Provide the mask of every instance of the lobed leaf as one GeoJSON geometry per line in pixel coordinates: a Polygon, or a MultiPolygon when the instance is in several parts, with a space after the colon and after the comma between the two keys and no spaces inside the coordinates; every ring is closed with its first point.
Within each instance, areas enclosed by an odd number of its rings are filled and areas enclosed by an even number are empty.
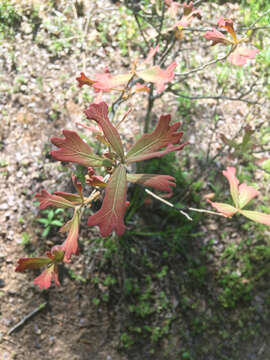
{"type": "Polygon", "coordinates": [[[93,85],[95,82],[95,80],[92,80],[86,76],[82,71],[80,74],[80,77],[76,78],[76,79],[78,82],[78,86],[81,87],[84,85],[93,86],[93,85]]]}
{"type": "Polygon", "coordinates": [[[208,31],[203,35],[205,39],[212,42],[211,46],[213,46],[217,44],[218,43],[222,43],[228,45],[232,44],[232,41],[228,39],[220,32],[214,28],[213,27],[212,31],[208,31]]]}
{"type": "Polygon", "coordinates": [[[50,140],[55,146],[59,147],[59,150],[55,150],[50,153],[57,160],[64,161],[68,161],[80,164],[87,167],[91,166],[96,167],[100,167],[104,165],[109,160],[105,160],[99,156],[95,155],[92,151],[88,144],[85,143],[75,131],[67,130],[63,130],[64,139],[62,138],[54,137],[50,140]]]}
{"type": "Polygon", "coordinates": [[[255,197],[260,194],[259,193],[255,188],[248,186],[245,184],[241,184],[239,187],[239,198],[238,196],[239,202],[239,208],[241,209],[247,204],[255,197]]]}
{"type": "Polygon", "coordinates": [[[23,272],[27,269],[38,269],[52,262],[53,261],[49,258],[43,257],[35,257],[31,258],[19,258],[17,266],[15,270],[17,272],[23,272]]]}
{"type": "Polygon", "coordinates": [[[179,129],[180,124],[179,122],[169,126],[171,119],[171,115],[162,115],[159,120],[157,125],[154,131],[150,134],[146,134],[141,137],[131,148],[127,154],[126,158],[128,163],[149,159],[155,157],[160,157],[170,152],[180,150],[187,144],[180,144],[182,145],[173,146],[173,144],[178,144],[183,134],[182,132],[177,132],[178,127],[179,129]],[[164,147],[166,147],[166,149],[162,151],[156,151],[164,147]]]}
{"type": "Polygon", "coordinates": [[[52,265],[43,271],[39,276],[34,279],[34,284],[38,285],[40,288],[41,289],[48,289],[51,285],[52,279],[58,287],[60,284],[58,277],[58,266],[54,264],[52,264],[52,265]]]}
{"type": "Polygon", "coordinates": [[[259,51],[258,49],[252,49],[240,47],[237,47],[235,51],[230,55],[228,59],[233,65],[240,66],[245,65],[249,59],[254,59],[256,55],[259,51]]]}
{"type": "Polygon", "coordinates": [[[218,26],[221,27],[225,28],[227,32],[231,35],[235,44],[237,44],[238,43],[236,35],[234,29],[233,25],[233,21],[231,19],[227,19],[222,17],[220,17],[217,23],[218,26]]]}
{"type": "Polygon", "coordinates": [[[168,68],[164,70],[162,69],[157,65],[141,71],[137,72],[137,76],[144,80],[144,81],[153,83],[155,84],[157,88],[157,92],[160,93],[165,89],[165,84],[173,80],[174,76],[174,69],[176,68],[177,64],[175,61],[171,64],[170,64],[168,68]]]}
{"type": "Polygon", "coordinates": [[[172,192],[172,186],[174,187],[176,186],[174,177],[167,175],[147,174],[127,174],[127,181],[145,186],[149,186],[162,191],[166,191],[170,193],[172,192]]]}
{"type": "Polygon", "coordinates": [[[67,238],[63,244],[63,249],[65,252],[65,256],[64,260],[68,262],[72,254],[78,255],[78,238],[79,230],[80,214],[78,210],[75,210],[74,214],[72,219],[65,224],[60,230],[61,232],[64,231],[68,231],[68,235],[67,238]]]}
{"type": "Polygon", "coordinates": [[[42,188],[41,193],[37,193],[35,196],[38,200],[40,203],[40,209],[44,209],[48,207],[49,206],[53,206],[59,208],[74,208],[75,206],[74,201],[73,203],[74,198],[69,195],[74,195],[62,192],[58,192],[53,195],[49,193],[44,189],[43,190],[42,188]]]}
{"type": "Polygon", "coordinates": [[[237,211],[238,213],[238,209],[228,204],[223,203],[213,202],[209,200],[208,201],[217,211],[221,213],[226,217],[232,217],[237,211]]]}
{"type": "Polygon", "coordinates": [[[123,221],[126,208],[126,193],[127,189],[126,172],[124,165],[120,164],[114,171],[106,187],[105,196],[101,208],[98,212],[88,218],[88,225],[90,226],[99,225],[101,236],[108,236],[115,230],[116,234],[120,236],[125,232],[125,226],[123,221]]]}
{"type": "Polygon", "coordinates": [[[102,74],[96,74],[96,80],[94,84],[93,85],[94,89],[98,91],[108,92],[120,86],[120,85],[124,85],[128,84],[129,81],[133,75],[132,73],[125,74],[121,74],[113,76],[109,73],[106,72],[102,74]]]}
{"type": "Polygon", "coordinates": [[[87,108],[84,112],[88,119],[95,120],[102,128],[104,134],[107,140],[111,145],[115,151],[120,157],[123,161],[124,157],[124,153],[123,146],[121,141],[120,136],[116,128],[113,126],[108,117],[108,105],[104,102],[102,102],[98,104],[91,104],[88,109],[87,108]]]}
{"type": "Polygon", "coordinates": [[[80,195],[71,193],[56,191],[58,192],[54,192],[54,195],[56,195],[65,199],[73,204],[73,207],[82,203],[82,199],[81,199],[80,195]]]}

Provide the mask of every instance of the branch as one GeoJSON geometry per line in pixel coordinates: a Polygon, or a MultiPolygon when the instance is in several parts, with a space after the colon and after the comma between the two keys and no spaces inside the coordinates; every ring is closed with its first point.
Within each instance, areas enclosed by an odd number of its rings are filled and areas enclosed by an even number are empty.
{"type": "Polygon", "coordinates": [[[235,46],[232,46],[229,52],[223,56],[218,58],[200,66],[189,71],[181,73],[175,73],[175,76],[185,76],[185,77],[193,73],[195,73],[204,69],[209,66],[214,64],[220,61],[222,61],[228,58],[231,53],[235,50],[235,46]]]}
{"type": "MultiPolygon", "coordinates": [[[[147,193],[158,200],[175,209],[181,213],[183,215],[189,220],[191,221],[193,220],[187,213],[182,210],[180,210],[174,205],[168,201],[160,197],[151,191],[147,189],[145,189],[146,194],[147,193]]],[[[226,217],[226,216],[220,213],[208,210],[203,209],[199,209],[190,207],[187,207],[187,210],[193,211],[195,212],[206,213],[219,216],[226,217]]]]}

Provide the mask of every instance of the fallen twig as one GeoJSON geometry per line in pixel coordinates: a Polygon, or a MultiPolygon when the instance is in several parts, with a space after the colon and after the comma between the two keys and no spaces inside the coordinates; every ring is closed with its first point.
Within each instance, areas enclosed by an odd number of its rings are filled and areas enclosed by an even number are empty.
{"type": "Polygon", "coordinates": [[[45,302],[41,304],[36,308],[28,314],[20,321],[16,324],[8,331],[7,335],[10,335],[15,331],[21,327],[31,318],[46,307],[48,303],[46,302],[45,302]]]}

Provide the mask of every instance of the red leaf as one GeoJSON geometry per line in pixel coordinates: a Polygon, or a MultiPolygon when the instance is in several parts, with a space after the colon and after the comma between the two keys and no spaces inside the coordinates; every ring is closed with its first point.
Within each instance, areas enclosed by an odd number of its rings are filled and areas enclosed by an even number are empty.
{"type": "Polygon", "coordinates": [[[54,192],[54,196],[55,195],[59,196],[65,199],[73,204],[73,207],[82,203],[82,199],[81,198],[78,194],[74,194],[70,193],[57,191],[58,192],[54,192]]]}
{"type": "Polygon", "coordinates": [[[214,28],[213,27],[212,31],[208,31],[203,35],[207,41],[213,41],[211,45],[212,46],[216,45],[218,43],[229,44],[233,44],[233,42],[225,37],[223,34],[214,28]]]}
{"type": "Polygon", "coordinates": [[[65,261],[69,261],[70,258],[72,254],[78,255],[78,239],[79,229],[80,215],[78,210],[75,210],[74,214],[72,219],[61,228],[60,231],[69,231],[68,234],[67,238],[63,244],[63,248],[65,252],[65,261]]]}
{"type": "Polygon", "coordinates": [[[121,74],[113,76],[111,74],[107,73],[102,73],[104,74],[96,74],[96,81],[93,85],[94,89],[98,91],[108,92],[120,86],[121,85],[127,84],[133,75],[132,74],[132,73],[125,74],[121,74]]]}
{"type": "Polygon", "coordinates": [[[40,288],[41,289],[48,289],[51,285],[51,281],[54,280],[55,284],[60,287],[60,283],[58,277],[58,266],[54,264],[52,264],[52,265],[42,272],[39,276],[34,279],[34,284],[38,285],[40,288]]]}
{"type": "Polygon", "coordinates": [[[174,177],[167,175],[147,174],[127,174],[127,181],[134,183],[140,184],[144,186],[149,186],[162,191],[172,192],[172,190],[171,186],[175,187],[176,186],[174,177]]]}
{"type": "Polygon", "coordinates": [[[95,82],[95,80],[92,80],[87,77],[83,72],[81,72],[80,77],[76,78],[76,79],[78,82],[78,86],[81,87],[84,85],[92,86],[95,82]]]}
{"type": "Polygon", "coordinates": [[[229,182],[230,186],[230,191],[234,204],[238,209],[239,207],[239,193],[238,188],[239,182],[235,175],[236,173],[236,169],[232,167],[227,167],[227,169],[222,172],[229,182]]]}
{"type": "Polygon", "coordinates": [[[175,131],[179,128],[180,124],[181,123],[177,122],[170,126],[171,116],[169,115],[162,115],[159,120],[155,130],[150,134],[146,134],[141,137],[133,146],[129,151],[127,155],[127,163],[145,160],[155,157],[159,157],[173,151],[181,150],[186,144],[171,146],[174,144],[178,144],[183,134],[184,133],[175,131]],[[166,149],[162,151],[156,151],[164,147],[166,147],[166,149]]]}
{"type": "Polygon", "coordinates": [[[87,108],[84,112],[88,119],[91,119],[96,121],[102,128],[104,134],[107,140],[111,145],[118,155],[119,155],[121,159],[124,159],[124,153],[123,146],[121,141],[120,136],[116,128],[113,126],[108,117],[108,105],[104,102],[102,102],[98,104],[91,104],[88,109],[87,108]]]}
{"type": "Polygon", "coordinates": [[[99,225],[101,236],[108,236],[115,230],[116,234],[120,236],[125,232],[125,226],[123,220],[126,209],[126,191],[127,187],[126,180],[126,171],[124,166],[120,164],[115,170],[110,179],[106,187],[105,194],[101,209],[87,220],[89,226],[99,225]]]}
{"type": "Polygon", "coordinates": [[[165,70],[162,69],[158,66],[157,65],[141,71],[137,72],[137,76],[144,80],[144,81],[149,82],[156,84],[158,94],[159,93],[161,93],[165,88],[165,84],[173,80],[174,76],[174,70],[178,63],[174,62],[165,70]]]}
{"type": "Polygon", "coordinates": [[[17,266],[15,270],[17,272],[23,272],[27,269],[38,269],[52,262],[51,258],[39,257],[31,258],[19,258],[17,266]]]}
{"type": "Polygon", "coordinates": [[[238,196],[239,202],[239,207],[240,209],[244,207],[247,204],[255,197],[259,195],[259,192],[255,189],[252,187],[248,186],[245,184],[241,184],[239,187],[239,198],[238,196]]]}
{"type": "Polygon", "coordinates": [[[200,10],[196,10],[193,6],[193,4],[191,1],[189,4],[183,3],[184,13],[180,21],[175,24],[174,27],[185,27],[189,26],[193,18],[196,17],[200,20],[202,16],[200,10]]]}
{"type": "Polygon", "coordinates": [[[72,196],[74,194],[71,194],[60,192],[54,193],[57,195],[53,195],[44,190],[45,189],[41,190],[41,193],[37,193],[35,196],[38,200],[40,203],[40,209],[44,209],[48,207],[49,206],[53,206],[59,208],[74,208],[75,205],[72,201],[71,203],[71,199],[70,195],[72,196]]]}
{"type": "Polygon", "coordinates": [[[60,148],[59,150],[52,151],[51,154],[56,160],[65,161],[75,162],[87,167],[91,166],[98,167],[104,166],[104,159],[94,154],[88,144],[85,143],[76,132],[69,130],[63,130],[64,139],[62,138],[54,137],[50,140],[54,145],[60,148]]]}
{"type": "Polygon", "coordinates": [[[222,203],[213,202],[209,200],[208,201],[217,211],[221,213],[225,216],[228,217],[232,217],[237,211],[238,213],[238,209],[228,204],[222,203]]]}
{"type": "Polygon", "coordinates": [[[18,260],[18,264],[15,270],[17,272],[23,272],[27,269],[37,269],[44,266],[48,266],[38,277],[34,279],[34,283],[42,289],[43,288],[47,289],[51,286],[51,281],[54,280],[57,286],[61,286],[58,279],[58,269],[57,264],[64,261],[64,251],[63,246],[56,245],[50,251],[46,253],[47,257],[31,258],[22,258],[18,260]]]}
{"type": "Polygon", "coordinates": [[[227,32],[231,35],[235,44],[239,43],[238,42],[237,39],[233,26],[233,21],[230,19],[226,19],[222,17],[221,16],[217,23],[218,26],[221,27],[225,28],[227,32]]]}
{"type": "Polygon", "coordinates": [[[237,47],[237,49],[230,55],[228,59],[233,65],[240,66],[245,65],[249,59],[254,59],[256,55],[259,51],[258,49],[248,49],[250,48],[237,47]]]}
{"type": "Polygon", "coordinates": [[[106,187],[107,185],[108,184],[103,181],[103,177],[101,176],[94,176],[95,172],[93,168],[89,167],[88,169],[88,173],[85,177],[85,182],[91,186],[106,187]]]}

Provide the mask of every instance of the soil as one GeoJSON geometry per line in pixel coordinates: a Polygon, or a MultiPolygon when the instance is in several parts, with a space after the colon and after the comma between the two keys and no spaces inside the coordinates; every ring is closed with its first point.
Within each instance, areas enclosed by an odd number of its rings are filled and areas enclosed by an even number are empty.
{"type": "MultiPolygon", "coordinates": [[[[91,74],[102,72],[105,66],[125,72],[134,52],[130,45],[124,50],[113,40],[123,23],[123,17],[129,22],[129,16],[110,1],[86,1],[74,2],[66,0],[47,2],[35,0],[15,2],[24,17],[21,26],[14,36],[2,41],[0,49],[0,109],[1,113],[0,132],[0,192],[0,269],[0,360],[18,359],[101,360],[159,359],[230,360],[268,360],[270,351],[269,318],[270,294],[268,284],[269,277],[267,272],[252,290],[252,297],[246,302],[241,298],[233,308],[218,306],[216,300],[221,290],[216,281],[216,273],[223,264],[220,256],[228,244],[241,244],[241,236],[254,238],[254,227],[247,230],[240,229],[236,222],[228,226],[223,219],[215,220],[202,217],[196,227],[198,234],[187,246],[187,255],[179,254],[172,260],[166,281],[155,274],[163,268],[158,247],[164,247],[157,236],[155,247],[150,241],[142,247],[156,264],[151,270],[154,279],[151,291],[156,296],[166,289],[170,311],[161,310],[149,316],[144,325],[144,317],[133,319],[125,310],[136,300],[123,296],[121,284],[127,274],[121,274],[121,266],[116,264],[121,255],[114,253],[111,260],[103,266],[103,243],[98,247],[97,230],[82,226],[80,237],[82,256],[60,271],[62,287],[53,286],[47,291],[40,291],[33,283],[33,273],[19,274],[14,271],[17,260],[30,254],[42,254],[64,237],[54,228],[46,239],[41,237],[42,228],[36,220],[41,214],[33,196],[43,188],[53,191],[70,191],[72,186],[67,172],[60,163],[52,160],[49,154],[51,136],[60,136],[62,129],[78,129],[75,123],[83,120],[82,111],[94,97],[89,89],[78,89],[75,79],[81,71],[91,74]],[[212,238],[214,242],[211,252],[204,259],[207,263],[207,284],[194,289],[184,265],[189,256],[195,269],[200,265],[194,260],[204,246],[208,246],[212,238]],[[145,324],[161,329],[168,321],[170,331],[156,342],[145,337],[130,343],[126,336],[129,325],[137,322],[142,329],[145,324]],[[96,277],[102,278],[110,275],[110,266],[113,274],[119,281],[115,287],[91,280],[96,277]],[[9,334],[10,330],[24,318],[23,324],[9,334]],[[197,317],[201,323],[193,322],[197,317]],[[34,310],[35,314],[26,319],[34,310]],[[217,231],[222,226],[223,232],[217,231]]],[[[254,65],[254,73],[239,85],[229,78],[225,96],[236,98],[252,86],[253,91],[243,98],[248,101],[224,99],[198,99],[194,105],[186,107],[170,93],[157,101],[153,121],[169,108],[172,115],[179,117],[179,109],[187,109],[181,115],[186,139],[190,141],[191,151],[183,152],[188,169],[194,172],[195,178],[207,181],[210,172],[204,154],[213,159],[220,152],[224,152],[224,157],[217,157],[211,167],[216,173],[228,165],[236,162],[220,140],[220,133],[230,137],[238,136],[247,122],[256,129],[267,128],[269,121],[269,99],[259,99],[266,76],[260,74],[259,65],[254,65]],[[215,124],[208,119],[219,118],[215,124]]],[[[133,111],[120,130],[127,147],[142,130],[147,98],[144,94],[132,101],[133,111]]],[[[214,72],[206,71],[203,75],[198,73],[189,82],[190,92],[196,94],[223,91],[215,78],[214,72]]],[[[205,4],[209,20],[226,9],[237,15],[238,6],[230,4],[219,8],[205,4]]],[[[134,248],[136,254],[129,264],[140,267],[142,235],[135,235],[134,248]]],[[[207,62],[212,56],[208,49],[203,47],[196,55],[196,62],[207,62]]],[[[188,40],[183,46],[187,68],[193,68],[188,53],[190,44],[188,40]]],[[[256,168],[254,183],[265,180],[265,171],[256,168]]],[[[147,225],[147,212],[136,218],[139,224],[147,225]]],[[[147,285],[142,280],[144,269],[139,268],[138,280],[143,288],[147,285]]],[[[269,195],[269,186],[263,181],[262,192],[269,195]]],[[[112,95],[105,95],[104,99],[111,103],[112,95]]],[[[206,184],[202,190],[204,194],[210,191],[206,184]]],[[[270,233],[264,229],[260,231],[268,238],[270,233]]],[[[119,114],[124,114],[127,109],[122,107],[119,114]]],[[[81,134],[90,135],[80,127],[81,134]]],[[[239,164],[246,164],[244,158],[239,164]]],[[[262,156],[270,155],[266,151],[262,156]]]]}

